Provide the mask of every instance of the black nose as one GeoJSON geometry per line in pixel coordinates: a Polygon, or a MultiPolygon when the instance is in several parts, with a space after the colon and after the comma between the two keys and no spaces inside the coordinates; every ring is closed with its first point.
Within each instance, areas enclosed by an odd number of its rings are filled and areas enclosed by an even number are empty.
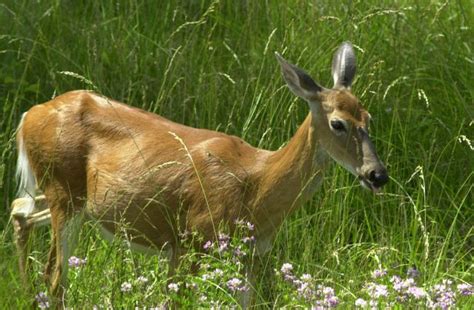
{"type": "Polygon", "coordinates": [[[389,180],[388,175],[386,169],[383,169],[379,170],[374,170],[370,171],[368,178],[371,183],[376,187],[380,187],[386,184],[388,181],[389,180]]]}

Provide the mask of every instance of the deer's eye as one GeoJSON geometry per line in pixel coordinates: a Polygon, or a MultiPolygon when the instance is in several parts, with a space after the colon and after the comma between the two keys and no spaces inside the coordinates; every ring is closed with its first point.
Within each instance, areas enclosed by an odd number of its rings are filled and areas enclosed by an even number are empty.
{"type": "Polygon", "coordinates": [[[345,125],[344,121],[335,119],[336,120],[331,120],[330,124],[331,124],[332,129],[339,133],[345,132],[346,130],[346,123],[345,125]]]}

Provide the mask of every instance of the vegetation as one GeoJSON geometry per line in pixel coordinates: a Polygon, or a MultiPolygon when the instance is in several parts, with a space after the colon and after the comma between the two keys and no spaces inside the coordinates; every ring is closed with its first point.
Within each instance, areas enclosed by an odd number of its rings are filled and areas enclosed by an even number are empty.
{"type": "MultiPolygon", "coordinates": [[[[408,270],[417,272],[416,284],[427,291],[443,281],[453,281],[452,287],[473,282],[474,199],[474,100],[473,9],[470,0],[444,1],[307,1],[285,0],[249,1],[47,1],[5,0],[0,5],[0,114],[0,198],[5,206],[0,212],[0,308],[25,308],[30,306],[35,295],[46,290],[40,274],[46,260],[50,232],[48,228],[38,229],[31,241],[32,292],[25,291],[20,282],[8,208],[14,198],[16,183],[14,176],[16,156],[14,133],[22,113],[32,106],[71,89],[86,88],[188,125],[216,130],[239,136],[255,146],[277,150],[291,137],[308,112],[307,104],[292,95],[284,85],[273,51],[279,51],[289,60],[305,69],[323,85],[331,87],[330,63],[332,54],[342,41],[349,40],[355,45],[358,58],[358,74],[352,89],[372,114],[371,132],[379,154],[388,167],[391,179],[382,194],[374,195],[362,189],[355,178],[335,164],[317,195],[284,222],[271,253],[266,257],[255,288],[244,288],[245,283],[231,282],[241,271],[224,254],[206,255],[203,261],[214,269],[187,276],[185,265],[174,279],[167,279],[167,268],[163,257],[147,256],[129,251],[123,238],[107,244],[91,222],[83,230],[75,255],[88,261],[72,260],[78,266],[69,275],[68,307],[155,307],[169,300],[178,301],[184,306],[233,305],[236,296],[231,288],[255,290],[260,307],[310,306],[314,300],[301,299],[294,280],[310,279],[304,273],[310,274],[316,292],[318,284],[334,289],[341,308],[351,308],[357,299],[374,296],[375,285],[385,285],[391,291],[397,281],[389,278],[397,274],[403,282],[408,270]],[[176,283],[178,289],[217,268],[225,272],[221,280],[210,280],[200,287],[207,301],[199,299],[199,294],[171,294],[176,283]],[[370,287],[372,270],[387,271],[370,287]]],[[[460,298],[462,291],[457,291],[457,306],[468,309],[474,306],[473,297],[460,298]]]]}

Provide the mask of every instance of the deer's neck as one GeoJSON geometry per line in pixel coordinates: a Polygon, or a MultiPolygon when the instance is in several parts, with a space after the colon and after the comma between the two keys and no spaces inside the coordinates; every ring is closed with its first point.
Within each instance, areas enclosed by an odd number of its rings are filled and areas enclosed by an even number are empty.
{"type": "MultiPolygon", "coordinates": [[[[262,181],[259,187],[255,206],[256,220],[262,218],[276,229],[284,218],[313,194],[322,179],[324,171],[328,164],[328,157],[325,151],[320,147],[314,125],[314,120],[310,112],[308,116],[293,137],[285,147],[271,154],[267,159],[262,172],[262,181]]],[[[271,226],[263,229],[264,231],[271,229],[271,226]]]]}

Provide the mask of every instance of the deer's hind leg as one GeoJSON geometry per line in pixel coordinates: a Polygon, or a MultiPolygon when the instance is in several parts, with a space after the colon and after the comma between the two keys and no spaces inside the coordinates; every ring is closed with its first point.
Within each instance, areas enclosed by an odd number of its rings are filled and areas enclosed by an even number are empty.
{"type": "Polygon", "coordinates": [[[14,240],[17,251],[20,274],[24,287],[29,287],[29,274],[28,257],[29,253],[28,244],[31,232],[36,227],[50,224],[50,213],[44,195],[33,198],[19,198],[14,200],[12,204],[11,218],[14,229],[14,240]]]}
{"type": "Polygon", "coordinates": [[[70,198],[74,196],[56,187],[53,189],[49,188],[45,190],[46,199],[51,211],[52,237],[47,265],[45,268],[45,277],[50,286],[50,294],[54,301],[61,305],[63,304],[67,286],[68,260],[76,246],[79,233],[83,223],[83,217],[82,213],[81,208],[75,208],[82,202],[77,198],[70,198]]]}

